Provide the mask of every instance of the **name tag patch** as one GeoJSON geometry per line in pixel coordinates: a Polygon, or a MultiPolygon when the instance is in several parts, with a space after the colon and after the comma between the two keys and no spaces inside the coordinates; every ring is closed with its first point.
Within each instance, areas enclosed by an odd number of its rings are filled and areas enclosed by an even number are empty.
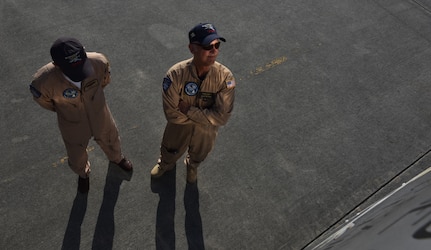
{"type": "Polygon", "coordinates": [[[202,101],[207,102],[214,101],[215,99],[215,95],[214,93],[206,92],[200,92],[199,98],[203,99],[202,100],[202,101]]]}

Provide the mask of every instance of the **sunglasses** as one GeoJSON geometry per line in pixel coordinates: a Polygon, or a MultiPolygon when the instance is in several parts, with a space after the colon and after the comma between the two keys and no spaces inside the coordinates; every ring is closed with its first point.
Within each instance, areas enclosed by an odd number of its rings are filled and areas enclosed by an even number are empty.
{"type": "Polygon", "coordinates": [[[202,46],[204,45],[198,45],[201,47],[205,50],[209,50],[207,51],[214,49],[212,48],[217,49],[219,49],[220,46],[220,42],[217,43],[208,45],[202,46]]]}

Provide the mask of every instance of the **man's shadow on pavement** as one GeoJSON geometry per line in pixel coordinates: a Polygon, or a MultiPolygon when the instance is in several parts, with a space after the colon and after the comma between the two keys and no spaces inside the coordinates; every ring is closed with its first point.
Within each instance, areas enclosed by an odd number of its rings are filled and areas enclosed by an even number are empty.
{"type": "MultiPolygon", "coordinates": [[[[112,163],[109,163],[108,170],[105,183],[103,199],[100,209],[93,239],[92,249],[112,249],[115,230],[114,210],[118,197],[121,184],[123,180],[130,181],[134,171],[126,172],[116,165],[112,163]]],[[[77,192],[72,208],[63,241],[62,249],[80,249],[81,227],[86,211],[88,194],[82,194],[77,192]]],[[[91,191],[91,185],[90,187],[90,193],[91,191]]]]}
{"type": "MultiPolygon", "coordinates": [[[[156,249],[175,249],[175,220],[174,222],[175,212],[176,184],[176,167],[172,170],[167,172],[161,177],[156,179],[152,178],[151,181],[151,191],[159,195],[159,201],[157,209],[156,226],[156,249]]],[[[185,230],[189,249],[204,249],[204,242],[203,237],[202,222],[199,209],[199,195],[197,183],[193,184],[187,183],[186,186],[184,196],[184,204],[186,213],[185,220],[185,230]]]]}

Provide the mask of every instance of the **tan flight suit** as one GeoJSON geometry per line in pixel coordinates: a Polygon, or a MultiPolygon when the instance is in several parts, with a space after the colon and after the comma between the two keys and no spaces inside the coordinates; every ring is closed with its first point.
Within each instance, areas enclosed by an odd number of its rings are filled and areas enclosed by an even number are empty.
{"type": "Polygon", "coordinates": [[[230,70],[216,61],[204,79],[200,80],[197,74],[195,64],[194,66],[191,58],[176,64],[169,69],[163,83],[163,106],[166,118],[168,122],[165,129],[161,146],[161,155],[159,162],[162,169],[169,170],[175,167],[176,162],[184,153],[188,148],[188,153],[185,159],[185,163],[190,167],[197,168],[213,148],[219,126],[225,125],[231,115],[233,109],[234,99],[235,80],[230,70]],[[183,114],[178,107],[180,100],[192,105],[187,114],[183,114]]]}
{"type": "Polygon", "coordinates": [[[44,108],[56,112],[57,116],[58,124],[67,152],[70,168],[83,178],[89,173],[89,167],[88,156],[86,151],[88,143],[92,136],[102,149],[110,161],[119,162],[123,157],[121,151],[120,140],[117,127],[109,109],[105,101],[104,91],[104,87],[110,83],[110,69],[109,62],[103,54],[92,52],[87,52],[88,59],[92,64],[95,73],[81,82],[81,90],[66,79],[61,70],[52,63],[49,63],[38,70],[34,76],[30,88],[34,96],[34,100],[44,108]]]}

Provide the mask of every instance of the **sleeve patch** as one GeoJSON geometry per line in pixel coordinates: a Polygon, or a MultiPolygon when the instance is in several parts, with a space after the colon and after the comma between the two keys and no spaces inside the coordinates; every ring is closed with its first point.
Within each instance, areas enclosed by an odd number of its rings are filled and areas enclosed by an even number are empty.
{"type": "Polygon", "coordinates": [[[30,85],[30,91],[35,98],[39,98],[41,96],[41,92],[38,90],[32,85],[30,85]]]}
{"type": "Polygon", "coordinates": [[[163,90],[166,92],[168,90],[172,83],[171,79],[169,77],[165,77],[163,80],[163,90]]]}
{"type": "Polygon", "coordinates": [[[236,84],[234,80],[230,80],[232,81],[228,81],[227,84],[226,82],[227,88],[231,88],[235,87],[236,84]]]}

